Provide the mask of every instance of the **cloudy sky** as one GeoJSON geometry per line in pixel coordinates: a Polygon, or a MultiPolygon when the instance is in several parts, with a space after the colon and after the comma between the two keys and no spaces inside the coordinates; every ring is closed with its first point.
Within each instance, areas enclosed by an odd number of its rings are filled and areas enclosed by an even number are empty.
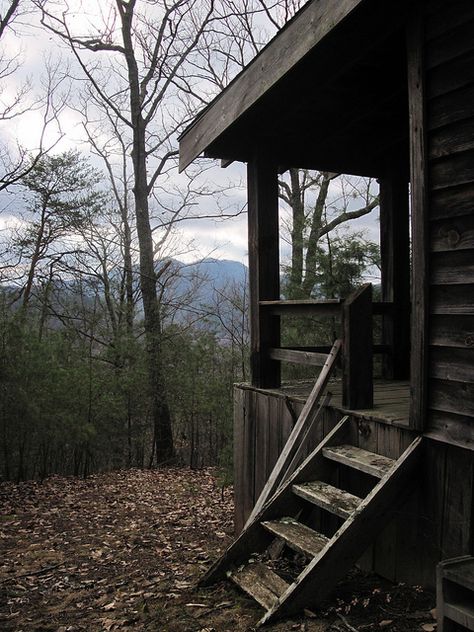
{"type": "MultiPolygon", "coordinates": [[[[177,254],[182,260],[189,261],[209,256],[247,262],[247,219],[244,211],[246,200],[246,177],[245,166],[235,163],[223,170],[217,163],[206,171],[201,180],[207,189],[218,188],[227,190],[219,197],[219,206],[225,206],[226,214],[238,213],[234,219],[221,219],[216,221],[211,219],[192,220],[180,223],[180,236],[174,240],[177,254]]],[[[59,44],[55,38],[40,28],[37,15],[30,15],[23,18],[16,28],[16,33],[11,32],[2,40],[3,54],[9,58],[16,57],[19,61],[19,69],[3,83],[0,100],[4,104],[9,104],[25,81],[30,81],[32,86],[28,99],[34,99],[34,95],[41,93],[44,87],[46,63],[53,65],[59,62],[64,68],[71,62],[67,50],[59,44]]],[[[81,116],[73,107],[64,107],[59,117],[59,125],[51,124],[46,132],[45,145],[53,145],[62,134],[62,138],[54,147],[55,153],[76,147],[87,154],[90,150],[85,138],[81,116]]],[[[0,127],[0,137],[3,144],[9,144],[12,149],[16,142],[33,151],[39,145],[39,137],[42,126],[42,110],[28,112],[0,127]]],[[[367,238],[378,241],[379,237],[377,210],[370,215],[355,221],[353,227],[366,233],[367,238]]],[[[18,199],[12,196],[3,196],[0,201],[3,210],[0,216],[0,229],[12,222],[18,213],[18,199]]],[[[82,3],[84,11],[76,15],[76,23],[86,26],[94,20],[97,2],[82,3]]],[[[199,200],[199,214],[210,215],[216,209],[212,197],[208,196],[199,200]]],[[[287,245],[282,241],[282,259],[286,258],[289,253],[287,245]]],[[[362,201],[354,200],[351,204],[352,209],[362,205],[362,201]]],[[[60,90],[64,93],[69,87],[65,80],[60,90]]],[[[337,183],[334,183],[333,197],[338,197],[337,183]]],[[[3,13],[4,2],[0,2],[0,9],[3,13]]]]}

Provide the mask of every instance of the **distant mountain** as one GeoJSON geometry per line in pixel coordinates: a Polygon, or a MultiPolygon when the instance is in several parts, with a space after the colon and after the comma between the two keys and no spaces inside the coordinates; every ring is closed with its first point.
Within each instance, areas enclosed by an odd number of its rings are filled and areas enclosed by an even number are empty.
{"type": "MultiPolygon", "coordinates": [[[[169,306],[165,311],[174,322],[183,322],[200,314],[206,314],[207,311],[212,312],[213,306],[221,300],[223,296],[232,296],[232,291],[238,288],[243,288],[247,282],[248,271],[245,265],[237,261],[222,259],[207,258],[187,265],[173,259],[161,280],[164,285],[164,304],[169,306]]],[[[220,326],[216,319],[209,316],[195,326],[220,330],[220,326]]]]}

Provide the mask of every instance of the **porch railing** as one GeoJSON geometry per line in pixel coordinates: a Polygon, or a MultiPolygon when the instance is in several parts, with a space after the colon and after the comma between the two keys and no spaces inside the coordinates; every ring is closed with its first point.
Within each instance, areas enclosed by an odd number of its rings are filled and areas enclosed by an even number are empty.
{"type": "MultiPolygon", "coordinates": [[[[373,344],[373,315],[391,316],[394,304],[385,302],[372,302],[372,284],[365,284],[345,300],[334,299],[325,301],[317,300],[282,300],[260,301],[259,308],[266,322],[274,318],[290,315],[295,316],[314,316],[338,318],[342,321],[342,332],[343,344],[342,361],[343,407],[350,409],[372,408],[373,404],[373,354],[391,355],[391,346],[386,344],[373,344]]],[[[284,347],[272,346],[260,347],[259,352],[265,357],[263,365],[269,360],[278,363],[285,362],[315,366],[323,366],[331,347],[327,346],[303,347],[284,347]]]]}

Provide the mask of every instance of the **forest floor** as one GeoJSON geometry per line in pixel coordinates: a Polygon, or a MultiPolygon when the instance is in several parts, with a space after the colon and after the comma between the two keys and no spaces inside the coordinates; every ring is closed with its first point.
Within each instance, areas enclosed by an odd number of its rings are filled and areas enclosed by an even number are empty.
{"type": "MultiPolygon", "coordinates": [[[[241,632],[253,630],[263,612],[249,599],[225,581],[206,590],[193,589],[196,580],[233,538],[233,502],[231,489],[220,489],[212,470],[167,469],[155,471],[128,470],[97,475],[86,479],[52,477],[42,482],[0,483],[0,631],[63,632],[133,630],[155,632],[241,632]]],[[[433,596],[417,587],[384,583],[379,578],[355,573],[343,582],[322,610],[305,612],[302,616],[267,627],[271,631],[343,632],[388,630],[392,632],[433,632],[435,628],[432,612],[433,596]]]]}

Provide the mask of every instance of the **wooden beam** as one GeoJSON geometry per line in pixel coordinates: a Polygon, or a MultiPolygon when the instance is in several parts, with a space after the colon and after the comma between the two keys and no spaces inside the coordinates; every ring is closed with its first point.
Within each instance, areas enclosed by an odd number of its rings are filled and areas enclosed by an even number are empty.
{"type": "Polygon", "coordinates": [[[292,315],[309,316],[313,315],[328,316],[340,316],[342,301],[338,299],[324,300],[326,301],[316,300],[288,300],[266,301],[260,301],[260,308],[269,314],[280,315],[292,315]]]}
{"type": "Polygon", "coordinates": [[[309,2],[251,62],[184,132],[180,138],[180,170],[184,169],[233,123],[239,118],[288,72],[299,61],[357,8],[362,0],[338,0],[338,2],[325,2],[317,1],[309,2]]]}
{"type": "Polygon", "coordinates": [[[280,363],[270,358],[268,354],[269,347],[280,347],[280,316],[273,315],[260,309],[260,301],[265,300],[278,300],[280,296],[279,245],[278,182],[276,165],[263,156],[256,156],[248,165],[248,219],[249,265],[250,313],[251,345],[251,382],[253,386],[264,388],[272,388],[280,386],[280,363]]]}
{"type": "Polygon", "coordinates": [[[303,350],[280,348],[270,348],[268,352],[271,359],[281,361],[298,364],[301,364],[309,366],[317,366],[322,367],[325,363],[327,359],[327,354],[303,350]]]}
{"type": "Polygon", "coordinates": [[[372,321],[372,284],[365,284],[345,301],[343,314],[344,346],[343,356],[344,360],[343,385],[343,407],[349,409],[364,409],[373,407],[373,344],[372,321]]]}
{"type": "Polygon", "coordinates": [[[427,405],[427,383],[428,291],[428,240],[426,150],[425,83],[424,60],[424,40],[422,7],[420,2],[415,7],[407,25],[407,51],[410,147],[411,197],[412,261],[411,370],[411,387],[410,426],[422,431],[425,424],[427,405]]]}
{"type": "Polygon", "coordinates": [[[382,286],[382,301],[394,304],[392,312],[384,316],[382,337],[383,343],[389,345],[392,352],[385,357],[383,363],[383,376],[387,379],[409,379],[410,353],[410,246],[409,223],[409,200],[408,183],[399,170],[392,169],[389,175],[380,180],[380,235],[382,286]]]}

